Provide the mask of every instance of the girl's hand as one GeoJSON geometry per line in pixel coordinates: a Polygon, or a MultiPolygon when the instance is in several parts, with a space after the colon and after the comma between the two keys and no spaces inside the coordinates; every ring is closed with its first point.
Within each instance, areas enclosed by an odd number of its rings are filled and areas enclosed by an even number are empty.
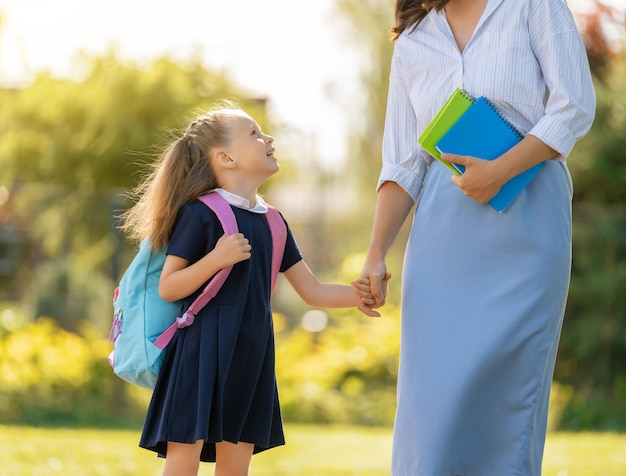
{"type": "Polygon", "coordinates": [[[451,181],[459,187],[464,194],[479,203],[486,203],[496,195],[504,183],[503,177],[498,168],[498,164],[497,160],[490,161],[469,156],[442,153],[441,158],[447,162],[464,166],[466,171],[461,175],[453,175],[451,181]]]}
{"type": "Polygon", "coordinates": [[[356,307],[362,312],[370,317],[381,317],[380,313],[374,310],[376,302],[371,292],[370,282],[368,278],[359,278],[351,283],[357,295],[356,307]]]}
{"type": "Polygon", "coordinates": [[[352,282],[351,284],[355,289],[357,293],[359,301],[364,304],[371,309],[371,306],[375,305],[376,302],[371,292],[370,282],[368,278],[358,278],[357,280],[352,282]]]}
{"type": "Polygon", "coordinates": [[[245,238],[243,234],[239,233],[231,235],[223,235],[218,241],[212,253],[222,261],[223,266],[220,267],[222,268],[229,266],[248,259],[251,257],[251,246],[247,238],[245,238]]]}

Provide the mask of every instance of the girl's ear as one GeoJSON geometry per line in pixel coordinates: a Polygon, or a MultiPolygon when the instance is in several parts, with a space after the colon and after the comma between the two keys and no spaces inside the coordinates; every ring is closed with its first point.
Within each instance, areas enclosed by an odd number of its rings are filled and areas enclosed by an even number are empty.
{"type": "Polygon", "coordinates": [[[231,156],[224,150],[218,149],[213,152],[212,157],[214,164],[221,167],[228,168],[234,168],[235,163],[231,156]]]}

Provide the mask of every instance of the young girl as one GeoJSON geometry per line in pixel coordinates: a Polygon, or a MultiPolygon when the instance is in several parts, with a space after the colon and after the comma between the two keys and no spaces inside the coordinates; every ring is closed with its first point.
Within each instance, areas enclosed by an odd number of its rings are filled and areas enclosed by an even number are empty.
{"type": "MultiPolygon", "coordinates": [[[[265,134],[251,117],[230,103],[196,119],[181,137],[171,143],[155,166],[154,170],[139,187],[140,200],[125,216],[124,228],[136,238],[149,238],[154,249],[168,248],[160,281],[159,293],[168,301],[185,298],[185,308],[190,305],[212,276],[222,268],[235,264],[228,278],[218,293],[198,315],[193,325],[178,331],[171,343],[148,410],[140,445],[166,457],[163,476],[197,475],[200,460],[215,462],[215,476],[247,476],[252,454],[283,444],[284,440],[274,369],[274,338],[270,304],[271,234],[264,215],[268,206],[257,193],[258,187],[279,170],[272,137],[265,134]],[[225,237],[216,215],[196,198],[214,189],[233,206],[240,233],[225,237]]],[[[319,283],[304,261],[289,229],[280,271],[308,305],[323,307],[359,307],[366,315],[379,316],[370,307],[373,303],[366,279],[349,285],[319,283]]]]}

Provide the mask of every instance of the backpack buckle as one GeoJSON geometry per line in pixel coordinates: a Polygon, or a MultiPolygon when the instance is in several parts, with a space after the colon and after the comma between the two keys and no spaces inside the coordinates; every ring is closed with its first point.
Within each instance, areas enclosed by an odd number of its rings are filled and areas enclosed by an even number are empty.
{"type": "Polygon", "coordinates": [[[178,327],[178,328],[182,328],[187,327],[193,324],[195,317],[194,315],[189,313],[190,312],[186,312],[181,316],[183,317],[178,317],[176,320],[178,327]]]}
{"type": "Polygon", "coordinates": [[[120,316],[121,310],[114,312],[114,320],[110,331],[109,338],[109,342],[114,343],[117,338],[121,333],[121,322],[120,316]]]}

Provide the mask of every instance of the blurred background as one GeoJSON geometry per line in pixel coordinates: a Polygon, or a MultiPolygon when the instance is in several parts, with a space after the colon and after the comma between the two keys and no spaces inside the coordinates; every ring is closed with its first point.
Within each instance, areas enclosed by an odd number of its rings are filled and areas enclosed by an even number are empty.
{"type": "MultiPolygon", "coordinates": [[[[115,378],[105,359],[112,348],[107,339],[112,319],[111,293],[137,248],[116,230],[115,216],[131,204],[125,196],[174,131],[183,130],[193,116],[222,98],[236,99],[274,138],[282,171],[268,182],[262,193],[285,215],[311,268],[321,279],[348,283],[359,274],[369,240],[377,180],[392,42],[388,32],[393,23],[393,0],[244,1],[184,0],[169,5],[142,0],[95,3],[73,0],[0,0],[0,425],[51,427],[140,428],[150,394],[115,378]]],[[[569,1],[586,44],[599,102],[594,126],[567,160],[574,180],[574,253],[572,282],[552,391],[550,427],[553,431],[625,432],[626,424],[626,10],[623,0],[569,1]]],[[[399,341],[399,312],[402,254],[408,229],[406,225],[387,262],[394,276],[382,319],[372,320],[352,310],[322,311],[306,307],[282,279],[274,299],[278,380],[285,421],[289,423],[336,424],[390,428],[393,422],[399,341]]]]}

